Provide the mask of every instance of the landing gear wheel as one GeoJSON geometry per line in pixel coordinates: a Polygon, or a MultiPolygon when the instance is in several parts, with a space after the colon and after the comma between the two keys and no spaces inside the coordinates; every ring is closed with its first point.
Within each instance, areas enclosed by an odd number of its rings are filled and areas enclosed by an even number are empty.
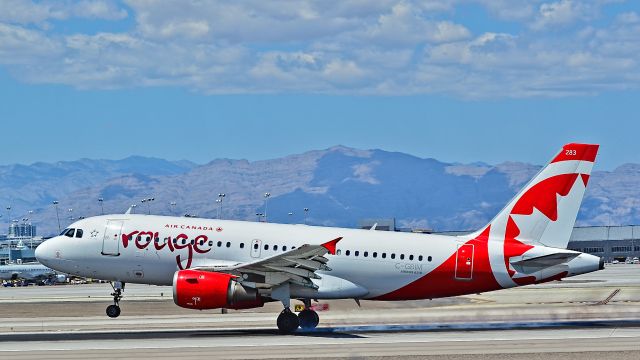
{"type": "Polygon", "coordinates": [[[300,327],[304,329],[312,329],[316,328],[319,323],[319,317],[317,312],[307,308],[300,312],[298,315],[300,327]]]}
{"type": "Polygon", "coordinates": [[[111,295],[113,296],[113,300],[114,304],[110,305],[106,308],[106,312],[107,316],[111,318],[115,318],[119,316],[121,312],[121,310],[119,306],[119,302],[122,298],[122,293],[125,284],[121,282],[112,282],[111,285],[114,291],[111,295]]]}
{"type": "Polygon", "coordinates": [[[106,313],[108,317],[113,318],[115,318],[119,316],[121,312],[120,307],[117,305],[109,305],[106,309],[106,313]]]}
{"type": "Polygon", "coordinates": [[[294,332],[299,326],[299,321],[298,316],[294,313],[288,308],[285,308],[279,315],[277,319],[277,325],[280,332],[284,334],[288,334],[294,332]]]}

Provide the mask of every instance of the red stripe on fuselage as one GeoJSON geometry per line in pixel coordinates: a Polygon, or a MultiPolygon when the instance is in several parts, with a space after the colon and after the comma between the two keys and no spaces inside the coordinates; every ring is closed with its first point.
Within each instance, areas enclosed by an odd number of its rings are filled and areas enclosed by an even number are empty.
{"type": "MultiPolygon", "coordinates": [[[[465,243],[474,245],[473,273],[471,280],[460,280],[455,278],[455,272],[457,253],[452,254],[446,261],[429,273],[409,284],[392,292],[374,298],[374,300],[410,300],[436,298],[483,292],[495,290],[502,288],[495,279],[489,261],[488,243],[490,227],[487,227],[479,236],[465,243]]],[[[453,237],[451,241],[456,241],[453,237]]]]}

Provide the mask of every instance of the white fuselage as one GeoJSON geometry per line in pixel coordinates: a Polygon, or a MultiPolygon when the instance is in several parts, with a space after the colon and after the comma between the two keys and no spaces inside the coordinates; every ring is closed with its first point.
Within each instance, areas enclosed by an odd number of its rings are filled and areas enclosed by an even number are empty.
{"type": "MultiPolygon", "coordinates": [[[[272,256],[305,244],[319,244],[342,236],[335,255],[327,255],[331,271],[318,273],[323,279],[313,281],[320,287],[316,292],[306,288],[292,289],[292,297],[329,298],[355,298],[374,299],[407,286],[407,290],[387,299],[427,298],[493,290],[501,287],[493,282],[483,280],[498,277],[497,270],[482,266],[481,246],[476,244],[476,259],[469,260],[467,269],[461,269],[465,264],[454,261],[454,268],[450,266],[452,257],[456,258],[459,247],[469,241],[469,237],[463,237],[309,226],[145,215],[105,215],[82,220],[70,225],[69,229],[82,229],[82,238],[61,235],[43,242],[35,253],[42,263],[54,269],[74,275],[115,281],[163,285],[171,285],[174,274],[179,269],[233,265],[272,256]],[[453,289],[444,292],[431,289],[422,285],[418,288],[411,288],[411,284],[434,273],[433,287],[442,286],[453,289]]],[[[573,268],[587,264],[588,271],[597,270],[598,261],[585,253],[572,260],[573,268]]],[[[567,271],[566,276],[573,276],[576,272],[567,271]]]]}

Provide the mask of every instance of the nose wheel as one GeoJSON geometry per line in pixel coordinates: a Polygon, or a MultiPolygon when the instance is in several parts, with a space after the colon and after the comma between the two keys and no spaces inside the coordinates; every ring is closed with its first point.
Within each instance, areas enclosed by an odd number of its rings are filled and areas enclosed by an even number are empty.
{"type": "Polygon", "coordinates": [[[121,310],[119,306],[117,305],[109,305],[106,309],[106,313],[108,317],[113,318],[115,318],[119,316],[121,312],[121,310]]]}
{"type": "Polygon", "coordinates": [[[119,306],[119,302],[123,297],[122,293],[124,289],[124,283],[120,282],[112,282],[111,285],[114,291],[110,294],[113,296],[114,305],[109,305],[106,309],[106,313],[108,317],[112,318],[116,318],[120,315],[121,311],[119,306]]]}

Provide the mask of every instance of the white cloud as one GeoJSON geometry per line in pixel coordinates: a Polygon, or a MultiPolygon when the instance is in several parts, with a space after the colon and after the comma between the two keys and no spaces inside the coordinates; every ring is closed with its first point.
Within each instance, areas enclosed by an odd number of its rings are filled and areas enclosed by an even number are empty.
{"type": "MultiPolygon", "coordinates": [[[[127,9],[113,1],[46,1],[36,2],[7,0],[0,3],[0,64],[21,80],[32,82],[66,84],[80,88],[122,88],[140,86],[178,86],[209,94],[298,92],[344,94],[378,94],[393,95],[437,93],[460,97],[513,97],[577,95],[640,87],[640,18],[634,10],[611,16],[609,21],[600,21],[603,7],[614,0],[579,1],[575,0],[445,0],[417,1],[403,0],[285,1],[268,2],[253,0],[240,2],[168,0],[126,0],[127,9]],[[118,20],[128,16],[135,20],[130,28],[118,31],[62,33],[56,30],[57,25],[71,18],[118,20]],[[456,15],[459,7],[470,3],[483,6],[496,22],[496,31],[482,30],[456,15]],[[504,30],[504,21],[513,25],[511,31],[504,30]]],[[[482,26],[490,30],[495,25],[488,21],[482,26]]]]}
{"type": "Polygon", "coordinates": [[[563,25],[571,23],[576,20],[583,17],[586,9],[580,3],[569,0],[560,0],[562,1],[551,3],[545,3],[540,5],[538,16],[532,26],[533,29],[540,30],[544,29],[550,26],[559,25],[563,25]]]}
{"type": "Polygon", "coordinates": [[[63,48],[59,42],[49,38],[40,32],[23,28],[19,26],[9,25],[0,23],[0,64],[13,65],[23,67],[29,67],[45,63],[55,57],[63,54],[63,48]]]}
{"type": "Polygon", "coordinates": [[[119,20],[124,18],[128,15],[126,11],[116,5],[113,1],[107,0],[92,0],[72,1],[68,0],[48,1],[42,1],[38,2],[21,0],[4,0],[0,2],[0,22],[19,24],[33,24],[44,25],[46,21],[55,20],[63,20],[75,17],[80,18],[92,18],[110,20],[119,20]]]}

